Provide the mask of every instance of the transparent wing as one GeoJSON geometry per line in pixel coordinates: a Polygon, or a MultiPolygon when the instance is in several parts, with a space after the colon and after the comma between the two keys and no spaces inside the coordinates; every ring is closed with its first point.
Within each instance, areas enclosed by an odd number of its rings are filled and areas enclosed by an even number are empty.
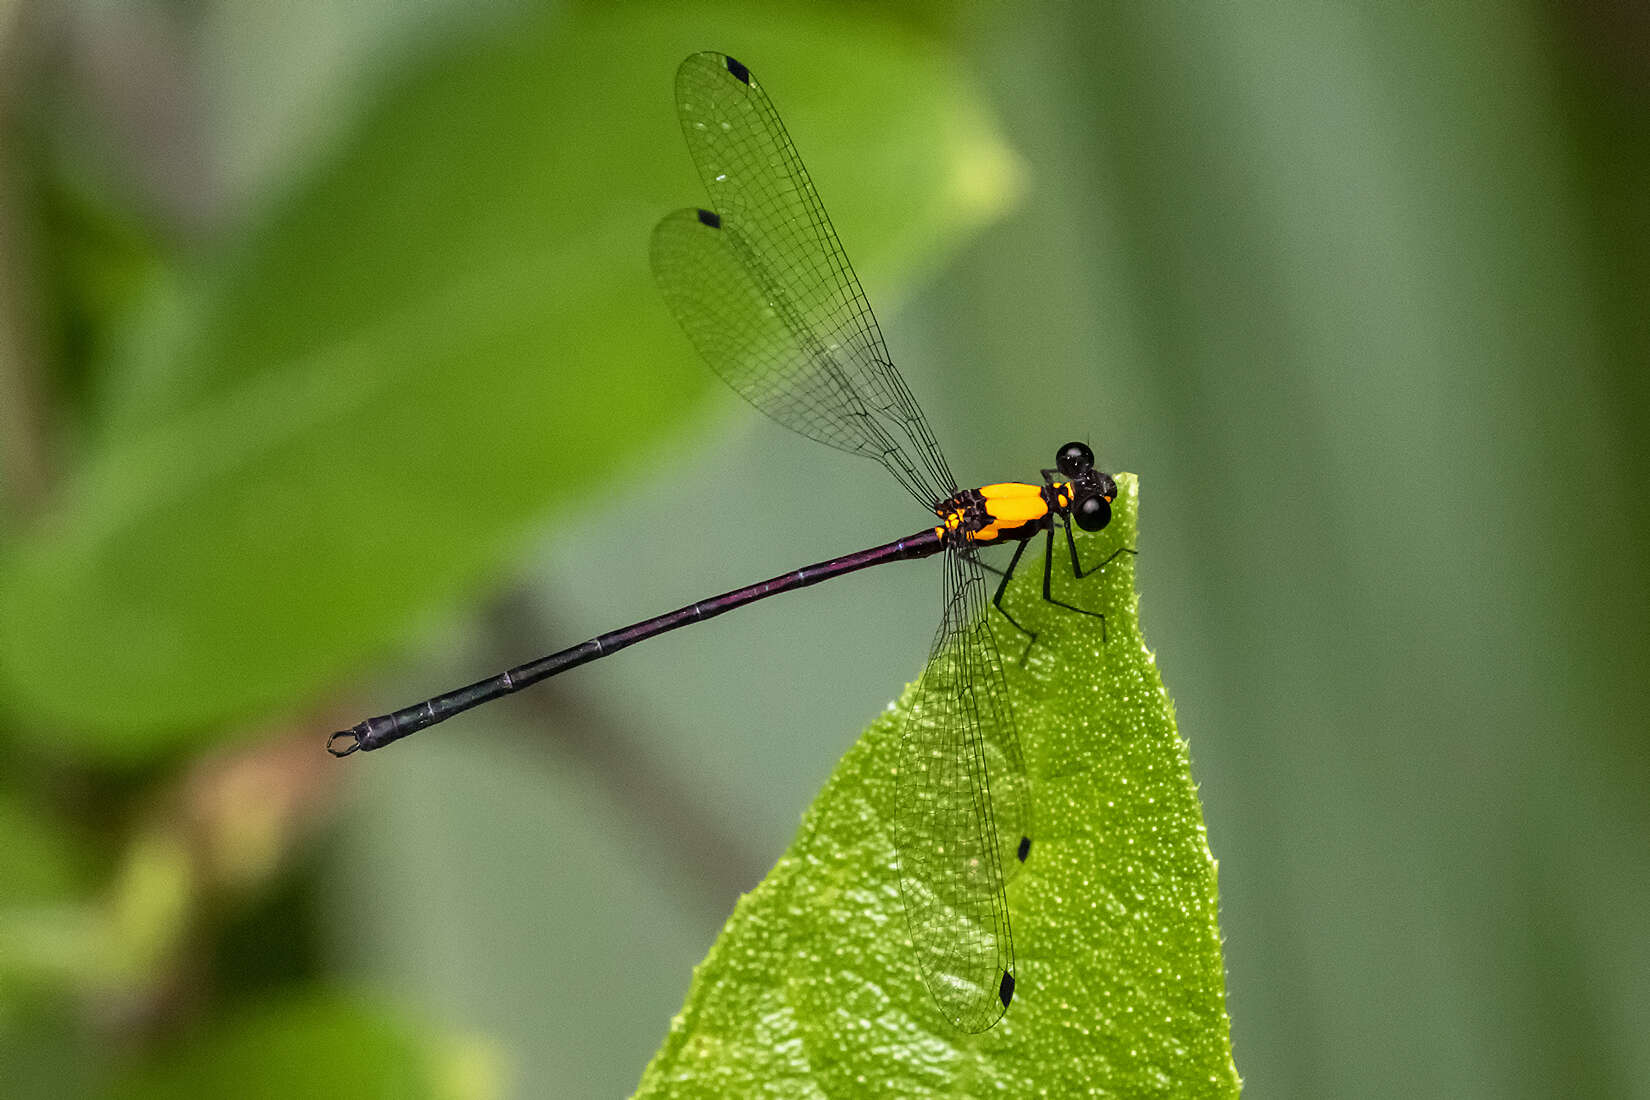
{"type": "Polygon", "coordinates": [[[705,359],[736,392],[775,420],[812,439],[880,462],[927,507],[958,489],[926,421],[889,356],[874,315],[808,175],[772,103],[745,66],[718,53],[698,53],[682,62],[676,80],[678,111],[691,156],[711,197],[713,212],[681,211],[666,218],[654,232],[651,263],[668,304],[705,359]]]}
{"type": "Polygon", "coordinates": [[[1003,676],[1002,662],[987,620],[986,580],[978,564],[969,557],[946,555],[946,607],[932,653],[902,733],[895,824],[903,902],[920,971],[940,1010],[958,1027],[971,1033],[988,1029],[1001,1018],[1014,992],[1014,957],[1005,890],[1005,868],[1017,867],[1029,844],[1030,822],[1024,770],[1003,676]]]}

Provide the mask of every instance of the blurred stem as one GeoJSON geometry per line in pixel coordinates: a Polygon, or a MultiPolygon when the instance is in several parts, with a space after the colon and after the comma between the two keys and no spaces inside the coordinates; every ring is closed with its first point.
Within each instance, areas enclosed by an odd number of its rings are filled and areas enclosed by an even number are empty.
{"type": "Polygon", "coordinates": [[[65,63],[70,66],[78,94],[109,136],[109,151],[132,193],[172,237],[185,241],[208,241],[224,219],[224,198],[207,131],[205,95],[190,39],[191,6],[145,3],[107,7],[91,14],[72,9],[63,21],[65,63]]]}
{"type": "Polygon", "coordinates": [[[25,170],[17,151],[28,148],[17,113],[34,72],[30,14],[23,4],[0,0],[0,478],[8,513],[27,513],[39,504],[49,483],[47,418],[41,368],[43,355],[40,321],[40,293],[34,260],[37,254],[22,196],[25,170]]]}
{"type": "MultiPolygon", "coordinates": [[[[703,798],[684,788],[680,781],[618,727],[607,721],[603,709],[585,706],[581,695],[552,681],[516,700],[531,711],[533,728],[542,729],[601,783],[612,802],[635,820],[651,839],[649,849],[673,875],[683,876],[683,887],[698,891],[715,911],[725,911],[729,898],[750,890],[762,879],[767,865],[748,845],[703,808],[703,798]]],[[[546,634],[542,617],[529,611],[532,600],[506,597],[488,612],[501,667],[511,661],[504,652],[519,654],[542,644],[546,634]]]]}

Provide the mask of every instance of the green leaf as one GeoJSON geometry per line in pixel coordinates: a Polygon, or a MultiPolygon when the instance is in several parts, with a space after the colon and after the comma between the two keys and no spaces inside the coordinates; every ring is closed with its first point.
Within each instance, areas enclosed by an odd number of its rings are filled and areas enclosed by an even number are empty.
{"type": "Polygon", "coordinates": [[[659,9],[525,24],[447,48],[370,111],[348,141],[209,273],[157,287],[157,314],[133,329],[128,357],[106,373],[124,385],[49,515],[0,558],[0,687],[40,736],[106,753],[146,755],[231,719],[304,703],[423,621],[488,584],[550,518],[569,523],[616,482],[657,468],[707,395],[724,396],[660,304],[646,264],[648,233],[664,213],[705,200],[682,145],[671,97],[673,69],[686,53],[713,43],[740,52],[764,73],[867,275],[912,272],[1002,210],[1013,193],[1014,162],[950,59],[889,24],[794,11],[782,22],[731,9],[700,25],[659,9]]]}
{"type": "MultiPolygon", "coordinates": [[[[998,621],[1031,789],[1036,833],[1030,857],[1008,888],[1017,963],[1016,994],[1003,1021],[980,1035],[958,1032],[943,1019],[917,973],[904,917],[891,834],[898,735],[911,693],[869,727],[804,818],[798,837],[762,884],[743,898],[695,976],[685,1005],[640,1083],[639,1096],[752,1095],[785,1081],[795,1095],[1039,1095],[1090,1089],[1105,1095],[1236,1095],[1240,1085],[1231,1053],[1217,915],[1216,870],[1173,709],[1139,628],[1131,555],[1122,554],[1098,574],[1076,582],[1056,547],[1055,597],[1106,614],[1105,644],[1099,620],[1040,604],[1041,562],[1027,558],[1004,599],[1040,633],[1023,666],[1013,663],[1012,628],[998,621]]],[[[1085,563],[1136,544],[1137,481],[1124,474],[1111,527],[1078,543],[1085,563]]]]}

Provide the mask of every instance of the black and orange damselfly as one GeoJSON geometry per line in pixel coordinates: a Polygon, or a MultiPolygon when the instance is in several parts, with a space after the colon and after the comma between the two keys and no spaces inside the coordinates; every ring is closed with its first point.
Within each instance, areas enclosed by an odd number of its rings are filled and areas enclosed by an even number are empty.
{"type": "Polygon", "coordinates": [[[676,105],[690,154],[711,197],[710,208],[687,208],[663,218],[652,235],[651,265],[670,309],[703,358],[743,399],[796,433],[880,463],[938,522],[892,542],[793,570],[622,628],[331,735],[327,748],[338,757],[372,751],[480,705],[649,638],[771,596],[888,562],[943,556],[945,602],[937,636],[902,729],[893,828],[904,907],[920,972],[942,1014],[963,1031],[983,1031],[998,1022],[1014,995],[1015,965],[1004,881],[1029,857],[1032,841],[1030,796],[998,646],[986,608],[993,604],[1030,642],[1036,637],[1003,608],[1003,594],[1029,542],[1044,536],[1043,597],[1074,612],[1098,614],[1054,599],[1050,590],[1055,524],[1063,529],[1073,571],[1079,578],[1107,565],[1122,549],[1090,568],[1082,565],[1071,526],[1094,532],[1108,525],[1117,488],[1082,442],[1063,445],[1039,480],[959,489],[927,421],[888,354],[876,319],[811,180],[774,106],[749,68],[729,56],[707,51],[687,57],[676,73],[676,105]],[[1006,569],[981,561],[982,548],[1015,543],[1006,569]],[[987,570],[1001,577],[988,597],[987,570]]]}

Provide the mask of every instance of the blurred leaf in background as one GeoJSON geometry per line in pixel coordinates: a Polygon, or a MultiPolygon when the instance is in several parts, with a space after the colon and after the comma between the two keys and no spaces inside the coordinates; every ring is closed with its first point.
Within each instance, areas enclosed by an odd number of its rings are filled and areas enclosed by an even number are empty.
{"type": "MultiPolygon", "coordinates": [[[[19,705],[105,751],[145,754],[216,721],[310,696],[440,597],[472,590],[521,547],[524,535],[605,483],[646,473],[643,459],[715,382],[682,354],[634,246],[637,227],[693,193],[684,161],[659,155],[671,140],[670,116],[643,101],[668,54],[634,47],[656,23],[634,17],[537,22],[478,37],[385,98],[316,170],[183,292],[154,306],[182,315],[140,322],[153,339],[127,351],[152,365],[104,368],[124,385],[105,408],[96,440],[54,499],[51,515],[10,549],[0,627],[0,666],[19,705]]],[[[947,222],[963,227],[1001,202],[991,188],[944,182],[1005,159],[980,132],[956,131],[941,159],[915,155],[911,131],[928,127],[960,93],[942,66],[900,60],[855,83],[856,103],[901,102],[904,113],[856,141],[847,124],[864,112],[838,101],[838,133],[821,133],[819,146],[908,185],[874,208],[874,240],[932,250],[947,222]]],[[[802,88],[846,66],[848,57],[798,30],[758,45],[802,88]]],[[[861,49],[879,48],[876,34],[859,34],[861,49]]]]}
{"type": "Polygon", "coordinates": [[[0,614],[0,1077],[28,1096],[200,1079],[179,1036],[249,1065],[302,1029],[244,1023],[319,1000],[487,1050],[481,1090],[611,1095],[633,1088],[738,891],[754,885],[853,736],[918,668],[932,625],[932,586],[894,569],[657,641],[420,745],[347,772],[308,763],[326,730],[673,605],[908,529],[910,512],[852,460],[808,452],[721,394],[657,304],[644,271],[652,222],[700,197],[670,110],[670,73],[687,52],[721,48],[752,63],[782,107],[905,371],[963,481],[1025,476],[1066,438],[1090,438],[1104,466],[1140,471],[1153,500],[1140,586],[1220,857],[1234,1049],[1253,1089],[1285,1095],[1647,1096],[1650,1004],[1650,752],[1647,747],[1650,332],[1650,39],[1642,4],[1473,4],[1436,9],[1123,5],[725,5],[544,9],[522,3],[195,5],[20,0],[0,7],[0,614]]]}
{"type": "Polygon", "coordinates": [[[122,1083],[112,1095],[127,1100],[189,1096],[231,1096],[272,1100],[302,1096],[368,1096],[472,1100],[499,1095],[502,1083],[497,1058],[485,1045],[423,1035],[370,1001],[338,996],[310,995],[269,1002],[243,1018],[227,1020],[216,1033],[195,1038],[122,1083]]]}

